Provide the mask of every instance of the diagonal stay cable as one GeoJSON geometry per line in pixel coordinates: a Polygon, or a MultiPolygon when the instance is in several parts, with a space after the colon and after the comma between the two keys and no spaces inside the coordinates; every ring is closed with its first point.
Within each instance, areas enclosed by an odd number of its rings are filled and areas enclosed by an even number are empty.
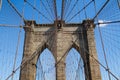
{"type": "Polygon", "coordinates": [[[100,29],[100,26],[98,24],[99,35],[100,33],[99,37],[100,36],[101,43],[104,56],[107,69],[108,69],[108,74],[109,80],[111,80],[110,73],[109,72],[109,68],[107,58],[105,50],[105,48],[103,40],[102,33],[100,29]]]}
{"type": "MultiPolygon", "coordinates": [[[[66,55],[69,50],[69,47],[59,60],[55,65],[55,68],[57,66],[66,55]]],[[[49,71],[53,69],[54,67],[53,68],[49,70],[49,71]]],[[[78,39],[74,40],[77,41],[77,40],[78,39]]],[[[72,45],[71,44],[71,46],[72,46],[72,45]]]]}
{"type": "Polygon", "coordinates": [[[65,19],[66,21],[67,19],[70,15],[71,13],[72,15],[72,12],[77,5],[77,4],[79,0],[76,0],[73,6],[67,15],[65,19]]]}
{"type": "MultiPolygon", "coordinates": [[[[85,17],[87,20],[87,13],[85,8],[84,11],[85,17]]],[[[85,0],[83,0],[83,3],[85,7],[85,0]]],[[[94,0],[94,1],[95,1],[96,0],[94,0]]]]}
{"type": "MultiPolygon", "coordinates": [[[[81,68],[83,74],[83,68],[84,66],[79,63],[82,63],[82,58],[80,57],[78,64],[78,69],[77,67],[76,74],[79,74],[78,73],[78,72],[81,68]]],[[[76,75],[75,80],[77,80],[77,75],[76,75]]]]}
{"type": "Polygon", "coordinates": [[[41,3],[45,9],[48,13],[52,20],[52,16],[48,9],[42,0],[41,1],[41,3]]]}
{"type": "Polygon", "coordinates": [[[120,0],[117,0],[118,6],[120,10],[120,0]]]}
{"type": "Polygon", "coordinates": [[[69,22],[70,21],[80,13],[91,4],[94,0],[92,0],[79,11],[75,14],[68,20],[66,21],[69,22]]]}
{"type": "Polygon", "coordinates": [[[53,22],[41,12],[39,10],[26,0],[25,1],[27,4],[28,2],[28,6],[29,5],[40,14],[47,20],[51,22],[53,22]]]}
{"type": "MultiPolygon", "coordinates": [[[[106,65],[108,73],[109,80],[111,80],[111,76],[110,76],[108,63],[106,54],[105,47],[103,40],[102,33],[99,25],[98,24],[98,29],[101,42],[103,52],[106,65]]],[[[97,15],[96,8],[96,2],[94,0],[94,4],[95,12],[97,15]]],[[[98,23],[98,16],[96,16],[97,21],[98,23]]],[[[108,2],[104,3],[107,4],[107,3],[108,2]]],[[[103,6],[103,8],[104,8],[104,7],[103,6]]],[[[101,10],[102,12],[102,9],[101,10]]]]}
{"type": "MultiPolygon", "coordinates": [[[[52,6],[48,0],[46,0],[46,2],[52,15],[53,15],[54,20],[55,18],[55,13],[54,15],[53,4],[52,6]]],[[[52,1],[51,3],[53,3],[52,1]]]]}
{"type": "Polygon", "coordinates": [[[93,21],[96,17],[97,19],[97,17],[106,6],[110,0],[107,0],[101,8],[96,14],[94,18],[93,17],[93,21]]]}
{"type": "MultiPolygon", "coordinates": [[[[21,26],[18,34],[18,41],[17,42],[15,55],[14,59],[13,70],[13,74],[11,80],[15,79],[14,78],[14,71],[16,66],[17,56],[18,58],[18,53],[20,42],[21,36],[20,38],[22,30],[23,26],[22,28],[21,26]]],[[[22,21],[24,14],[25,3],[24,1],[24,5],[22,11],[22,16],[20,24],[22,27],[22,21]]]]}
{"type": "MultiPolygon", "coordinates": [[[[31,61],[34,57],[37,57],[35,56],[39,54],[38,50],[39,51],[41,47],[38,46],[38,47],[33,54],[26,59],[24,57],[23,62],[19,67],[18,67],[14,70],[15,71],[11,73],[5,80],[9,80],[9,78],[14,74],[12,73],[16,73],[16,71],[18,71],[22,66],[22,70],[25,64],[26,66],[26,63],[31,61]]],[[[50,38],[54,35],[54,31],[50,37],[49,35],[49,38],[41,43],[40,45],[43,45],[50,40],[48,39],[50,38]]]]}
{"type": "Polygon", "coordinates": [[[25,21],[24,16],[23,18],[21,13],[20,15],[20,13],[17,9],[10,1],[11,0],[7,0],[10,5],[15,11],[23,20],[24,21],[25,21]]]}
{"type": "Polygon", "coordinates": [[[24,62],[14,70],[15,71],[11,73],[5,80],[9,80],[9,78],[14,74],[12,73],[16,73],[16,70],[17,72],[20,68],[23,69],[26,64],[27,63],[31,61],[35,56],[36,58],[36,55],[38,55],[41,48],[40,45],[42,45],[43,45],[48,42],[51,37],[55,34],[55,31],[53,31],[50,36],[49,36],[47,40],[44,41],[39,45],[38,46],[36,50],[35,49],[35,53],[34,51],[33,54],[26,59],[21,60],[24,62]]]}
{"type": "Polygon", "coordinates": [[[68,0],[66,4],[64,14],[64,18],[65,18],[67,14],[72,1],[73,0],[68,0]]]}
{"type": "Polygon", "coordinates": [[[20,38],[21,34],[20,36],[22,29],[21,27],[18,34],[18,39],[16,49],[14,61],[13,68],[13,74],[11,80],[13,80],[14,76],[14,71],[16,66],[16,62],[18,54],[19,47],[20,43],[20,38]]]}
{"type": "MultiPolygon", "coordinates": [[[[108,69],[100,62],[96,59],[93,55],[89,54],[90,58],[91,57],[99,64],[107,71],[117,80],[119,80],[119,78],[118,78],[108,69]]],[[[87,51],[86,51],[87,53],[89,52],[87,51]]]]}
{"type": "MultiPolygon", "coordinates": [[[[59,60],[55,65],[55,68],[57,66],[66,55],[69,50],[69,47],[59,60]]],[[[49,70],[49,71],[53,69],[54,67],[53,68],[49,70]]],[[[77,40],[78,39],[74,40],[77,41],[77,40]]]]}
{"type": "MultiPolygon", "coordinates": [[[[65,56],[69,50],[69,47],[67,51],[66,49],[66,51],[60,59],[55,65],[56,67],[60,62],[65,56]]],[[[75,43],[77,40],[76,38],[75,43]]],[[[74,43],[73,42],[73,44],[74,44],[74,43]]],[[[72,46],[72,45],[71,44],[71,46],[72,46]]]]}
{"type": "Polygon", "coordinates": [[[63,18],[63,20],[65,15],[65,11],[67,4],[68,0],[65,0],[64,3],[64,7],[63,18]]]}
{"type": "MultiPolygon", "coordinates": [[[[92,55],[88,53],[90,52],[84,47],[83,47],[85,51],[85,53],[86,51],[88,55],[92,58],[101,66],[107,71],[117,80],[119,80],[119,78],[117,77],[107,68],[99,61],[92,55]]],[[[81,46],[80,45],[80,47],[81,47],[81,46]]]]}

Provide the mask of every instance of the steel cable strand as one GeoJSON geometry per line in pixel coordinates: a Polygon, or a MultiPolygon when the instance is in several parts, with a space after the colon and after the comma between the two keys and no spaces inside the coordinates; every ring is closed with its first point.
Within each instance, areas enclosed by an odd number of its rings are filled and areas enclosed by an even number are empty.
{"type": "Polygon", "coordinates": [[[70,22],[73,18],[74,20],[74,16],[75,17],[80,13],[91,4],[94,0],[92,0],[87,4],[80,10],[76,13],[68,20],[65,22],[70,22]]]}
{"type": "MultiPolygon", "coordinates": [[[[14,70],[14,73],[17,73],[15,72],[21,68],[22,70],[26,64],[27,63],[31,61],[34,57],[36,57],[37,54],[38,56],[38,51],[39,51],[41,47],[38,46],[38,47],[34,53],[28,58],[27,59],[23,59],[23,63],[18,67],[14,70]]],[[[39,45],[43,45],[48,42],[50,37],[54,35],[54,33],[50,36],[49,37],[46,41],[42,41],[44,42],[39,45]]],[[[4,80],[7,80],[11,77],[13,73],[12,73],[4,80]]]]}

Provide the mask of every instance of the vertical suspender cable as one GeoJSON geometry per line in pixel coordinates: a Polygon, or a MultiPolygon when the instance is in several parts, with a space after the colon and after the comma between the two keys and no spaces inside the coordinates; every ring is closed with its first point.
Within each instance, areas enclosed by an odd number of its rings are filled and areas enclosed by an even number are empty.
{"type": "Polygon", "coordinates": [[[7,0],[10,5],[15,11],[23,20],[24,21],[25,21],[24,17],[20,14],[16,7],[9,1],[11,0],[7,0]]]}
{"type": "MultiPolygon", "coordinates": [[[[104,44],[101,31],[100,28],[99,24],[98,26],[99,34],[101,40],[102,48],[103,52],[106,65],[107,69],[105,70],[108,71],[108,74],[109,80],[111,80],[110,73],[109,74],[109,68],[107,60],[106,52],[105,51],[104,44]]],[[[95,0],[94,1],[94,6],[96,15],[97,13],[96,8],[96,4],[95,0]]],[[[97,21],[98,23],[98,17],[96,17],[97,21]]]]}
{"type": "Polygon", "coordinates": [[[74,4],[67,15],[66,16],[65,20],[67,20],[70,15],[70,13],[71,15],[73,11],[77,5],[77,4],[79,0],[76,0],[74,4]]]}
{"type": "MultiPolygon", "coordinates": [[[[33,18],[32,23],[33,25],[33,20],[36,20],[34,19],[35,17],[35,12],[33,7],[32,12],[32,20],[33,18]]],[[[36,7],[36,0],[34,0],[33,3],[34,5],[32,6],[36,7]]]]}
{"type": "MultiPolygon", "coordinates": [[[[16,62],[18,55],[19,46],[20,42],[20,38],[21,34],[20,36],[22,29],[22,27],[19,27],[21,28],[20,29],[18,35],[18,40],[16,48],[15,58],[14,59],[13,72],[11,73],[13,73],[11,77],[12,77],[12,80],[14,79],[15,68],[16,66],[16,62]]],[[[25,1],[24,4],[22,12],[22,16],[20,24],[21,25],[19,26],[22,26],[22,21],[24,12],[25,1]]]]}
{"type": "MultiPolygon", "coordinates": [[[[86,7],[85,9],[84,7],[85,18],[87,19],[86,7]]],[[[85,0],[83,0],[83,3],[85,7],[85,0]]],[[[96,0],[94,0],[94,1],[95,1],[96,0]]]]}
{"type": "Polygon", "coordinates": [[[13,80],[14,76],[14,72],[16,65],[16,61],[17,59],[19,46],[20,40],[21,28],[18,34],[18,42],[17,43],[15,56],[14,60],[13,71],[12,80],[13,80]]]}
{"type": "Polygon", "coordinates": [[[67,13],[70,11],[68,11],[70,6],[72,2],[72,0],[68,0],[67,2],[68,2],[65,7],[64,14],[64,19],[66,19],[67,13]]]}
{"type": "Polygon", "coordinates": [[[120,10],[120,0],[117,0],[118,6],[120,10]]]}
{"type": "Polygon", "coordinates": [[[62,0],[62,4],[61,13],[61,20],[63,20],[64,13],[65,1],[66,0],[62,0]]]}
{"type": "Polygon", "coordinates": [[[0,0],[0,9],[1,11],[2,4],[2,0],[0,0]]]}
{"type": "Polygon", "coordinates": [[[48,14],[51,20],[53,21],[54,20],[52,15],[49,11],[49,10],[46,5],[42,0],[40,0],[41,3],[48,14]]]}
{"type": "Polygon", "coordinates": [[[57,11],[56,0],[52,0],[54,1],[54,11],[56,19],[57,21],[57,11]]]}

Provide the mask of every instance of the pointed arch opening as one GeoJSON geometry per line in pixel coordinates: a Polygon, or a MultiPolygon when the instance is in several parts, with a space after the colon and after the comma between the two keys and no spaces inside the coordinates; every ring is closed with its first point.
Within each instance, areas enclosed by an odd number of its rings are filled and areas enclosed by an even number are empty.
{"type": "Polygon", "coordinates": [[[84,67],[84,63],[82,58],[79,52],[73,47],[69,50],[69,51],[66,57],[66,70],[65,68],[66,72],[66,80],[85,80],[85,76],[84,67]]]}
{"type": "Polygon", "coordinates": [[[55,80],[56,79],[55,74],[56,76],[55,65],[55,59],[51,51],[47,48],[45,48],[41,53],[38,58],[36,65],[36,80],[55,80]]]}

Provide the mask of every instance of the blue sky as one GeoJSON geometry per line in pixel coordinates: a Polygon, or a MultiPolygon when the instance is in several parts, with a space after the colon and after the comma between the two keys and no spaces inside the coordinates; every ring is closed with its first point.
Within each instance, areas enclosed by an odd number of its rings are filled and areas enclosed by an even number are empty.
{"type": "MultiPolygon", "coordinates": [[[[2,26],[4,27],[0,27],[0,55],[1,53],[0,60],[0,80],[5,80],[6,77],[12,72],[14,59],[15,54],[16,50],[16,47],[18,39],[18,34],[20,30],[20,28],[15,28],[6,27],[2,26]]],[[[120,48],[120,28],[120,23],[116,23],[118,24],[102,25],[101,24],[100,28],[102,32],[103,41],[105,46],[105,51],[107,56],[108,64],[110,68],[111,71],[118,77],[120,77],[120,68],[117,66],[120,66],[119,56],[120,48]]],[[[16,25],[19,27],[19,25],[23,25],[23,22],[22,24],[21,19],[16,13],[10,6],[6,0],[1,1],[3,2],[2,7],[0,11],[0,24],[16,25]]],[[[24,16],[26,20],[32,20],[32,19],[36,20],[37,23],[52,23],[54,22],[50,22],[40,15],[27,4],[24,5],[24,1],[22,0],[11,0],[11,1],[16,7],[21,14],[22,14],[23,5],[25,8],[24,9],[24,16]]],[[[99,21],[109,21],[120,20],[120,9],[118,9],[117,0],[110,0],[110,2],[104,10],[100,13],[98,17],[99,21]]],[[[73,63],[71,62],[76,63],[72,66],[68,66],[66,71],[70,72],[69,73],[67,76],[67,80],[75,80],[75,69],[76,70],[78,65],[77,64],[80,58],[78,53],[74,48],[72,48],[69,53],[69,54],[66,59],[66,61],[68,64],[69,65],[73,63]],[[74,75],[71,76],[71,73],[74,73],[74,75]],[[72,59],[69,58],[72,56],[72,59]]],[[[51,52],[47,49],[42,53],[40,60],[42,60],[41,64],[42,63],[44,67],[44,72],[47,72],[47,68],[48,69],[54,66],[54,59],[51,52]],[[46,57],[52,61],[49,62],[51,62],[49,66],[48,65],[44,63],[47,61],[46,57]]],[[[99,60],[102,64],[106,66],[100,40],[98,29],[98,27],[96,27],[95,30],[95,34],[96,46],[99,60]]],[[[24,31],[22,28],[20,35],[20,42],[16,64],[16,68],[20,65],[22,57],[23,51],[24,35],[24,31]]],[[[81,7],[85,5],[79,2],[84,1],[86,1],[83,3],[87,4],[90,0],[79,0],[74,10],[73,10],[68,18],[68,20],[79,10],[83,8],[81,7]]],[[[36,0],[35,4],[33,4],[34,2],[34,0],[28,0],[29,2],[34,5],[48,17],[50,18],[50,16],[42,6],[41,8],[42,4],[40,2],[40,0],[36,0]]],[[[93,2],[86,10],[87,16],[87,18],[93,18],[95,15],[94,6],[93,2]]],[[[82,22],[85,18],[84,11],[79,15],[78,15],[73,19],[68,23],[81,22],[82,22]]],[[[106,0],[99,0],[101,1],[95,0],[96,2],[96,6],[97,12],[106,0]]],[[[102,78],[104,80],[109,80],[108,77],[107,73],[101,66],[101,70],[102,78]]],[[[61,4],[60,4],[62,0],[57,0],[57,6],[58,16],[60,16],[61,10],[61,4]]],[[[44,75],[48,77],[55,75],[54,68],[49,74],[49,72],[44,75]]],[[[19,78],[19,69],[16,74],[14,76],[14,80],[18,80],[19,78]]],[[[83,80],[84,75],[82,75],[82,71],[81,68],[78,72],[80,76],[82,79],[80,80],[83,80]]],[[[74,4],[75,2],[76,1],[72,0],[71,5],[66,15],[67,15],[74,4]]],[[[47,4],[47,2],[43,0],[42,1],[46,4],[47,4]]],[[[112,80],[115,80],[112,76],[112,80]]],[[[41,73],[42,72],[39,72],[39,76],[41,73]]],[[[47,79],[45,80],[49,80],[51,79],[47,79]]],[[[53,5],[51,4],[50,4],[51,6],[53,5]]],[[[49,5],[45,5],[48,6],[50,6],[49,5]]],[[[82,62],[81,65],[83,65],[82,62]]],[[[56,78],[52,79],[53,80],[56,78]]]]}

